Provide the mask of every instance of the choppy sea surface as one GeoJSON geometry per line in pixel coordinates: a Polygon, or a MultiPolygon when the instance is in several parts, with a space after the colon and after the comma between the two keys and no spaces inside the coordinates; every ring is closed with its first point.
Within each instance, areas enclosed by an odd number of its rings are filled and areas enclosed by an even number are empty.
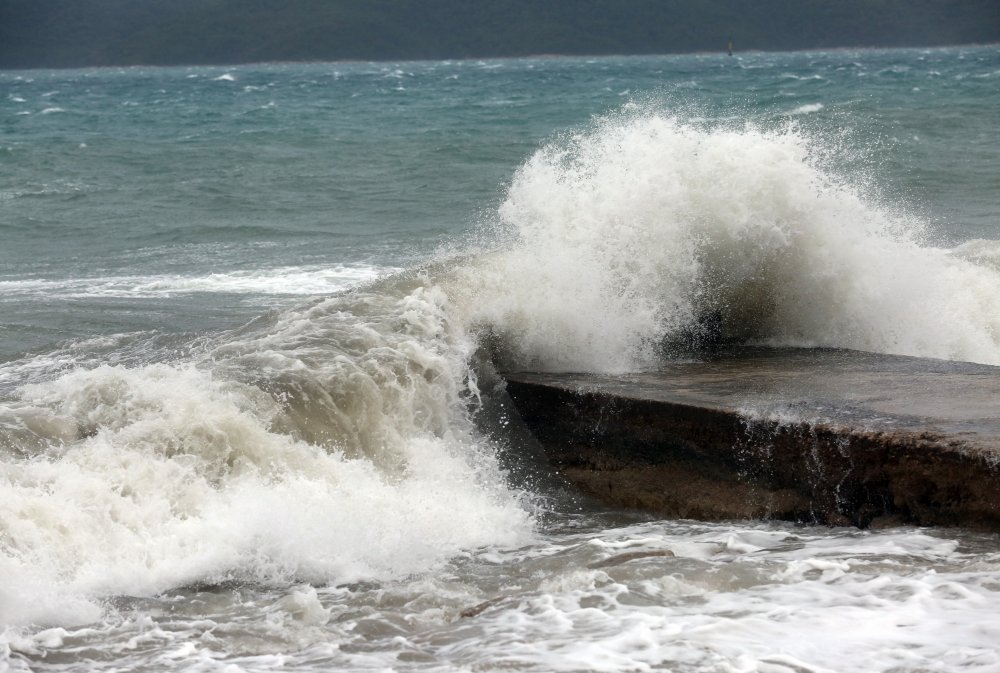
{"type": "Polygon", "coordinates": [[[663,345],[713,314],[727,338],[765,344],[851,349],[1000,364],[1000,50],[981,47],[925,50],[430,62],[298,64],[0,72],[0,671],[647,671],[749,673],[1000,672],[1000,536],[953,529],[856,530],[764,521],[701,523],[609,510],[576,494],[551,472],[510,406],[499,369],[613,373],[653,369],[672,353],[663,345]]]}

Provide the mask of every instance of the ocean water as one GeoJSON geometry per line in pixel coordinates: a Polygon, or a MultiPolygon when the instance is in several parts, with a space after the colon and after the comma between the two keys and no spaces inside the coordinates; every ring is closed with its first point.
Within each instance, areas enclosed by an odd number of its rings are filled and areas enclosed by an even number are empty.
{"type": "Polygon", "coordinates": [[[1000,54],[996,47],[953,49],[395,63],[340,63],[0,72],[0,671],[667,671],[712,673],[981,672],[1000,671],[1000,537],[962,530],[902,528],[864,531],[768,521],[701,523],[609,510],[576,494],[548,469],[503,392],[503,369],[621,373],[652,369],[672,352],[666,345],[707,315],[719,315],[726,337],[753,343],[855,349],[1000,364],[1000,54]]]}

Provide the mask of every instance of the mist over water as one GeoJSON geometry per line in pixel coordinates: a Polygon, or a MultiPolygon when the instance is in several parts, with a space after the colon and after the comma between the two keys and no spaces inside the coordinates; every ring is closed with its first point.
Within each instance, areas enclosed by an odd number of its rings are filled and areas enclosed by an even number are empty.
{"type": "Polygon", "coordinates": [[[822,529],[766,522],[701,524],[609,511],[572,493],[547,469],[508,403],[498,369],[627,372],[653,368],[702,334],[735,342],[844,348],[1000,364],[1000,233],[994,181],[997,93],[987,82],[1000,67],[995,52],[984,49],[777,55],[431,63],[245,66],[240,68],[0,73],[11,92],[0,107],[0,155],[15,169],[0,185],[6,211],[0,289],[0,669],[361,670],[996,671],[997,537],[963,531],[822,529]]]}

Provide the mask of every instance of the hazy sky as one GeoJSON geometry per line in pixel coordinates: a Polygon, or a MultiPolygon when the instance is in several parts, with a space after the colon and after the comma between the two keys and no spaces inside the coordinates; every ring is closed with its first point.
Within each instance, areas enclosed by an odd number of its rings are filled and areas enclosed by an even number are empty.
{"type": "Polygon", "coordinates": [[[923,46],[1000,41],[997,0],[713,0],[403,0],[390,0],[376,4],[361,0],[0,0],[0,67],[178,63],[212,63],[281,60],[447,58],[548,54],[662,53],[722,50],[731,34],[737,49],[785,50],[850,46],[923,46]]]}

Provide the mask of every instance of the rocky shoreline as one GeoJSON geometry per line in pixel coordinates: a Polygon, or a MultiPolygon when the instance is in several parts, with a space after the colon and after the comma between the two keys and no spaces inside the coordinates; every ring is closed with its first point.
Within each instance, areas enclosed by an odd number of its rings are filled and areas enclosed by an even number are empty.
{"type": "Polygon", "coordinates": [[[582,490],[612,505],[650,511],[668,517],[712,520],[770,518],[834,525],[874,527],[902,524],[957,526],[1000,532],[1000,367],[838,350],[741,348],[719,352],[705,359],[673,363],[656,372],[614,377],[581,374],[507,373],[507,390],[521,416],[544,448],[551,465],[582,490]]]}

